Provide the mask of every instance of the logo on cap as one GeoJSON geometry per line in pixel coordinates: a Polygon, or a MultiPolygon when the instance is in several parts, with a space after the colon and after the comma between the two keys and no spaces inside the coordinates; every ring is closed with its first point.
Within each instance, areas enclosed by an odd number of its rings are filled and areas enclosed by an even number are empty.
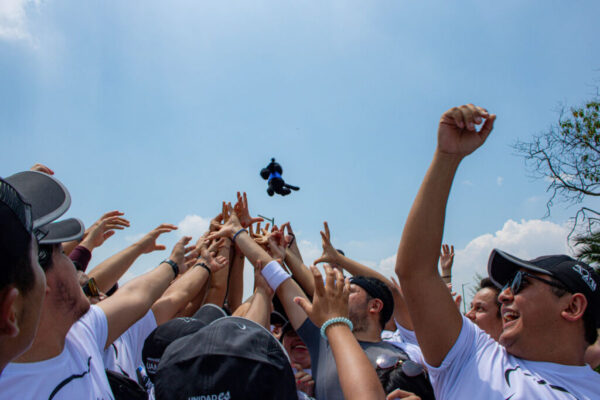
{"type": "Polygon", "coordinates": [[[592,291],[595,291],[597,286],[595,281],[593,279],[588,270],[576,264],[571,268],[580,274],[584,282],[589,286],[592,291]]]}

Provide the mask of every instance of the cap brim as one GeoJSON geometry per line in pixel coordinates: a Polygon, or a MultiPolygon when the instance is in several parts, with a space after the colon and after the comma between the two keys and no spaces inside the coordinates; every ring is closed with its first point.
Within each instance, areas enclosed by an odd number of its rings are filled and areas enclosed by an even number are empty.
{"type": "Polygon", "coordinates": [[[284,324],[288,323],[288,322],[287,318],[277,311],[273,311],[270,315],[270,323],[273,324],[277,323],[284,324]]]}
{"type": "Polygon", "coordinates": [[[54,244],[82,239],[85,231],[84,223],[80,220],[75,218],[71,218],[57,222],[51,223],[38,229],[47,234],[39,241],[39,244],[54,244]]]}
{"type": "Polygon", "coordinates": [[[227,316],[226,312],[220,307],[214,304],[208,303],[204,305],[194,314],[192,318],[196,319],[202,322],[206,325],[208,325],[216,320],[227,316]]]}
{"type": "Polygon", "coordinates": [[[546,270],[534,265],[527,261],[520,259],[498,249],[493,249],[488,260],[488,274],[493,283],[498,287],[502,287],[513,278],[517,271],[522,268],[552,276],[552,273],[546,270]]]}
{"type": "Polygon", "coordinates": [[[30,204],[32,209],[33,228],[37,228],[47,224],[57,219],[67,211],[71,203],[71,198],[69,193],[65,186],[59,181],[53,177],[44,173],[35,171],[23,171],[4,179],[16,189],[26,202],[30,204]]]}

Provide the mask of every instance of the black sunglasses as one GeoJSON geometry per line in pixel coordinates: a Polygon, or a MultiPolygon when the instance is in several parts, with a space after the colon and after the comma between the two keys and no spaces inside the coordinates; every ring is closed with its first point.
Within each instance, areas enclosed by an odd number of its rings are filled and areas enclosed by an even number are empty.
{"type": "Polygon", "coordinates": [[[82,287],[84,294],[88,297],[99,297],[100,295],[100,291],[98,287],[94,278],[90,278],[82,287]]]}
{"type": "Polygon", "coordinates": [[[511,282],[510,279],[502,289],[502,291],[507,290],[505,289],[510,288],[513,295],[518,294],[528,283],[526,279],[523,279],[524,277],[533,279],[544,283],[551,286],[570,292],[564,285],[548,280],[539,277],[529,273],[522,271],[517,271],[511,282]]]}
{"type": "Polygon", "coordinates": [[[392,355],[386,354],[382,354],[377,357],[376,362],[377,369],[390,369],[399,366],[404,374],[410,377],[414,377],[419,375],[425,372],[424,368],[419,364],[409,359],[404,359],[399,356],[392,355]]]}

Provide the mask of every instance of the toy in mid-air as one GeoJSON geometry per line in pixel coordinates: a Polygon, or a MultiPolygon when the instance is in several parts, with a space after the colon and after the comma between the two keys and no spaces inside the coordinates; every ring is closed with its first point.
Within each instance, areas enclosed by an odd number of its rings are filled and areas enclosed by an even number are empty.
{"type": "Polygon", "coordinates": [[[268,180],[268,185],[267,192],[269,196],[273,196],[276,193],[282,196],[285,196],[291,193],[291,190],[298,191],[300,188],[296,186],[288,185],[290,184],[285,183],[281,176],[282,172],[282,168],[280,164],[276,162],[274,158],[272,158],[270,163],[266,167],[261,170],[260,174],[263,179],[268,180]]]}

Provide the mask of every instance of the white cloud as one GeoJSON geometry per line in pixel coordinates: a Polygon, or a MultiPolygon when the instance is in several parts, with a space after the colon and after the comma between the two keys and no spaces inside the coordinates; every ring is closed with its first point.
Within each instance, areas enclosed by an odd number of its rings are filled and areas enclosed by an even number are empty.
{"type": "Polygon", "coordinates": [[[496,181],[498,186],[502,186],[504,179],[503,177],[499,176],[498,176],[496,181]]]}
{"type": "MultiPolygon", "coordinates": [[[[470,296],[470,288],[475,285],[474,277],[476,273],[487,277],[487,263],[491,249],[498,248],[523,259],[531,259],[541,255],[556,254],[571,254],[566,239],[570,231],[570,226],[566,223],[562,225],[547,221],[539,220],[522,220],[518,222],[508,219],[501,229],[493,233],[487,233],[479,236],[470,241],[463,249],[456,249],[455,254],[453,272],[453,281],[456,290],[460,291],[464,282],[465,286],[465,293],[468,303],[470,296]]],[[[376,269],[386,276],[395,275],[395,266],[396,254],[379,261],[376,269]]]]}
{"type": "Polygon", "coordinates": [[[206,218],[196,215],[187,215],[184,219],[177,224],[178,228],[179,228],[177,232],[180,237],[185,236],[190,236],[194,239],[197,239],[207,231],[209,227],[210,219],[206,218]]]}
{"type": "Polygon", "coordinates": [[[466,186],[472,186],[470,187],[474,186],[473,182],[472,182],[469,180],[465,180],[461,183],[466,186]]]}
{"type": "Polygon", "coordinates": [[[27,12],[32,6],[36,7],[40,5],[41,0],[2,0],[0,3],[0,40],[27,40],[31,39],[30,34],[28,29],[27,12]]]}
{"type": "Polygon", "coordinates": [[[322,255],[322,247],[307,240],[301,240],[298,242],[298,246],[305,264],[310,265],[318,258],[322,255]]]}

